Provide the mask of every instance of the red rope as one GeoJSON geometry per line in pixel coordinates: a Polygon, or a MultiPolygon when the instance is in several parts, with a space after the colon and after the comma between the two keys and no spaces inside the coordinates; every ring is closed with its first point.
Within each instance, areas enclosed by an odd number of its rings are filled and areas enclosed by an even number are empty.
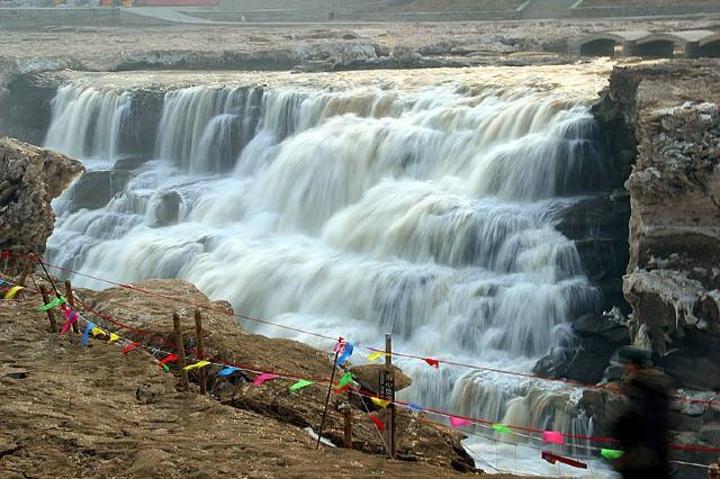
{"type": "MultiPolygon", "coordinates": [[[[217,365],[236,368],[240,370],[261,374],[266,373],[293,380],[307,379],[309,378],[272,370],[264,370],[223,360],[210,356],[208,360],[217,365]]],[[[429,413],[448,418],[453,417],[466,420],[474,424],[485,425],[491,425],[496,422],[487,419],[453,414],[443,410],[427,407],[422,407],[423,412],[429,413]]],[[[97,311],[78,299],[78,302],[98,317],[124,329],[144,334],[155,334],[149,331],[135,328],[113,319],[108,315],[97,311]]],[[[720,447],[685,444],[676,444],[672,443],[668,446],[673,449],[693,452],[716,453],[720,452],[720,447]]],[[[578,440],[601,443],[616,443],[617,441],[611,437],[563,433],[565,437],[578,440]]],[[[511,425],[506,424],[507,428],[534,434],[543,434],[544,430],[525,426],[511,425]]],[[[367,398],[371,398],[375,396],[366,390],[355,390],[354,393],[367,398]]],[[[408,402],[394,400],[393,404],[408,408],[412,405],[408,402]]],[[[324,378],[310,378],[313,382],[322,383],[331,383],[330,379],[324,378]]],[[[163,344],[170,345],[161,337],[157,335],[150,339],[159,339],[163,344]]],[[[144,350],[153,356],[145,346],[140,345],[136,348],[144,350]]],[[[157,348],[152,348],[156,351],[161,351],[157,348]]],[[[172,353],[163,352],[167,355],[172,353]]],[[[132,288],[141,290],[140,288],[132,288]]]]}
{"type": "MultiPolygon", "coordinates": [[[[155,292],[129,284],[117,282],[80,272],[54,264],[45,262],[41,258],[36,258],[46,266],[113,285],[122,288],[140,292],[152,296],[190,305],[200,309],[227,313],[215,306],[200,305],[182,297],[173,296],[155,292]]],[[[438,359],[443,364],[477,370],[492,372],[548,382],[596,390],[609,390],[595,384],[566,379],[542,378],[529,373],[494,368],[467,363],[438,359]]],[[[272,326],[336,342],[337,337],[330,336],[285,325],[258,318],[240,314],[233,314],[234,317],[272,326]]],[[[675,400],[686,403],[711,405],[720,404],[720,400],[693,399],[675,395],[675,400]]],[[[427,360],[425,356],[409,353],[396,352],[394,350],[391,354],[398,357],[403,357],[421,360],[427,360]]],[[[375,352],[385,353],[386,351],[370,347],[363,348],[375,352]]],[[[32,253],[28,257],[36,257],[32,253]]],[[[151,334],[148,330],[144,333],[151,334]]]]}

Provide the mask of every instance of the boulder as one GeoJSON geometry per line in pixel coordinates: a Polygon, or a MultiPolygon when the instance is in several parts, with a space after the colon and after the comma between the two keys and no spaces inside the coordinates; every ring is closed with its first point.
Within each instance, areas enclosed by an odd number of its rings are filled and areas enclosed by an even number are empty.
{"type": "MultiPolygon", "coordinates": [[[[357,382],[364,388],[375,392],[379,392],[379,379],[381,371],[384,369],[384,365],[378,364],[369,364],[371,365],[366,365],[351,367],[350,371],[357,382]]],[[[395,366],[393,367],[395,378],[395,388],[397,392],[408,387],[412,384],[412,379],[405,375],[402,370],[395,366]]]]}
{"type": "Polygon", "coordinates": [[[73,212],[82,209],[97,209],[106,206],[111,199],[119,192],[123,190],[130,178],[129,172],[122,171],[98,170],[86,172],[78,181],[74,183],[69,193],[69,200],[71,203],[70,211],[73,212]]]}
{"type": "Polygon", "coordinates": [[[666,373],[675,380],[676,384],[681,387],[691,389],[708,390],[720,390],[720,362],[713,358],[702,356],[698,356],[697,351],[682,349],[676,349],[662,358],[659,365],[663,367],[666,373]]]}
{"type": "Polygon", "coordinates": [[[178,222],[183,200],[182,196],[176,191],[168,191],[160,193],[151,200],[151,211],[150,215],[149,226],[154,227],[159,227],[171,225],[178,222]]]}
{"type": "MultiPolygon", "coordinates": [[[[46,241],[53,230],[55,218],[50,202],[62,192],[84,169],[81,163],[63,155],[27,144],[11,138],[0,136],[0,204],[0,248],[35,253],[41,255],[45,252],[46,241]]],[[[21,261],[11,260],[9,266],[10,273],[17,273],[22,268],[21,261]]]]}

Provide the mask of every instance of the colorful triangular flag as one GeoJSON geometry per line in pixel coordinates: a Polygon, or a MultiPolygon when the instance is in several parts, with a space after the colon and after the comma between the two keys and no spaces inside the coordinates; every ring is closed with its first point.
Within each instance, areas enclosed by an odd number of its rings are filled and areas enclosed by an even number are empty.
{"type": "Polygon", "coordinates": [[[302,379],[295,383],[291,386],[289,388],[290,391],[297,391],[314,384],[314,382],[302,379]]]}
{"type": "Polygon", "coordinates": [[[472,422],[466,419],[461,418],[453,416],[450,416],[449,418],[451,426],[454,428],[460,428],[458,427],[468,426],[472,425],[472,422]]]}
{"type": "Polygon", "coordinates": [[[193,364],[185,366],[183,369],[185,371],[189,371],[205,367],[211,364],[211,362],[203,360],[202,360],[193,364]]]}
{"type": "Polygon", "coordinates": [[[380,431],[384,431],[385,429],[385,425],[383,421],[381,419],[376,416],[371,414],[369,416],[372,421],[375,425],[380,431]]]}
{"type": "Polygon", "coordinates": [[[439,369],[440,361],[436,359],[428,357],[429,358],[424,358],[424,361],[429,365],[437,369],[439,369]]]}

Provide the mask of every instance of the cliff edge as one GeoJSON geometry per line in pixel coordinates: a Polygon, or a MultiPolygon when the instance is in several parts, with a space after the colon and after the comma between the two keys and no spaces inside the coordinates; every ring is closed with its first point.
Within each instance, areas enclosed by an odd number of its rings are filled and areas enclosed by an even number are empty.
{"type": "MultiPolygon", "coordinates": [[[[52,151],[36,147],[8,137],[0,136],[0,249],[26,253],[33,252],[39,255],[44,254],[47,238],[52,234],[55,217],[50,202],[56,197],[78,176],[84,171],[82,164],[78,161],[52,151]]],[[[22,256],[8,258],[8,271],[17,275],[23,268],[22,256]]]]}

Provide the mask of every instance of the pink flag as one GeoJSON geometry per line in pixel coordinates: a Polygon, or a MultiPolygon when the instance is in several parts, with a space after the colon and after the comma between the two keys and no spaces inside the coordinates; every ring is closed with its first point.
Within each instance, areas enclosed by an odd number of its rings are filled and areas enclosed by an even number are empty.
{"type": "Polygon", "coordinates": [[[562,433],[557,431],[543,431],[543,440],[548,443],[563,445],[564,442],[562,433]]]}
{"type": "Polygon", "coordinates": [[[278,377],[277,375],[268,373],[262,373],[254,379],[253,384],[253,385],[258,386],[260,386],[266,382],[274,379],[278,377]]]}
{"type": "Polygon", "coordinates": [[[73,323],[77,321],[79,316],[78,313],[70,308],[63,310],[66,321],[63,325],[60,332],[61,335],[66,334],[70,329],[73,323]]]}
{"type": "Polygon", "coordinates": [[[454,428],[458,428],[464,426],[468,426],[473,425],[471,421],[453,416],[450,416],[450,422],[452,427],[454,428]]]}

